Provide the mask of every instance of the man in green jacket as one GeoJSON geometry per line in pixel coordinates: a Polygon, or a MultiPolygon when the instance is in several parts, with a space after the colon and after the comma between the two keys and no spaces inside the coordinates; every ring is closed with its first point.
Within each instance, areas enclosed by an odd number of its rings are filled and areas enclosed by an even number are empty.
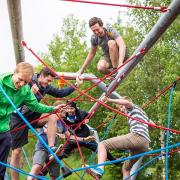
{"type": "MultiPolygon", "coordinates": [[[[14,103],[16,107],[18,107],[23,104],[27,105],[30,110],[43,113],[47,113],[52,112],[60,108],[60,106],[52,107],[54,106],[47,106],[38,102],[30,88],[27,84],[28,83],[29,83],[31,79],[34,72],[33,66],[30,64],[26,62],[22,62],[17,65],[13,74],[12,73],[8,73],[1,75],[0,76],[0,85],[2,88],[13,102],[14,103]]],[[[10,122],[10,117],[14,109],[4,95],[1,89],[0,91],[0,162],[6,163],[7,162],[7,158],[10,150],[11,142],[9,122],[10,122]]],[[[6,168],[5,166],[0,165],[0,179],[4,179],[6,168]]]]}

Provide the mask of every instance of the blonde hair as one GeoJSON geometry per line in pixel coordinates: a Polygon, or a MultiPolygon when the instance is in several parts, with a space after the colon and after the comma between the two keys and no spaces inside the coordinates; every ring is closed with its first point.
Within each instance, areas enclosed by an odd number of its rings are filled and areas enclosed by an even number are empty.
{"type": "Polygon", "coordinates": [[[34,69],[32,65],[30,63],[24,62],[19,63],[17,64],[14,72],[17,73],[22,73],[24,76],[29,77],[31,76],[32,77],[34,73],[34,69]]]}

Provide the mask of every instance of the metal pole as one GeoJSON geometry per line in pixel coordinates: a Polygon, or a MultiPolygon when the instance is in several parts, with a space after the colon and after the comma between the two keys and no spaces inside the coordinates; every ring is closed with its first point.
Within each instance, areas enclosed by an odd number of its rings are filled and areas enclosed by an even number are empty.
{"type": "MultiPolygon", "coordinates": [[[[82,79],[87,80],[88,80],[94,84],[97,84],[95,83],[99,82],[97,85],[97,87],[101,90],[103,91],[101,92],[106,92],[107,94],[107,89],[108,89],[106,84],[103,82],[101,81],[100,83],[100,79],[96,77],[96,76],[92,74],[84,73],[81,77],[82,79]]],[[[75,80],[76,78],[79,74],[79,73],[63,72],[57,72],[60,76],[67,80],[75,80]]],[[[119,98],[121,97],[118,93],[114,91],[114,92],[111,93],[110,97],[116,99],[114,98],[119,98]]]]}
{"type": "Polygon", "coordinates": [[[25,60],[25,55],[23,47],[21,46],[21,42],[23,39],[23,32],[22,23],[21,6],[21,1],[19,0],[7,0],[8,9],[9,13],[9,17],[11,26],[12,37],[14,46],[14,50],[15,54],[16,62],[17,63],[21,62],[25,60]]]}

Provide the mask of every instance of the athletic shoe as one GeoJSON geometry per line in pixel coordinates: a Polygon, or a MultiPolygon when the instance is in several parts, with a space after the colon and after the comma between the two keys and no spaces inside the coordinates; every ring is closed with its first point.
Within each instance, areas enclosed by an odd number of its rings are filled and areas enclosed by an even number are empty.
{"type": "MultiPolygon", "coordinates": [[[[104,170],[98,167],[94,168],[89,168],[90,173],[95,176],[98,177],[99,180],[103,175],[104,173],[104,170]]],[[[89,165],[86,165],[87,168],[89,165]]]]}

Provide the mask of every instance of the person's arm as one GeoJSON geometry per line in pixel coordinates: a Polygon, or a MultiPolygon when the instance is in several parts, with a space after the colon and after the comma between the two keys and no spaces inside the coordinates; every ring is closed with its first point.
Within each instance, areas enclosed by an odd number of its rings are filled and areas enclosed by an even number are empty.
{"type": "Polygon", "coordinates": [[[109,31],[111,32],[113,38],[116,42],[119,49],[119,65],[117,66],[121,66],[123,63],[125,57],[126,51],[126,46],[123,39],[120,35],[116,30],[116,29],[109,27],[109,31]]]}
{"type": "MultiPolygon", "coordinates": [[[[65,97],[71,94],[71,93],[75,91],[75,90],[74,88],[70,86],[65,88],[61,88],[61,89],[55,87],[51,85],[49,85],[48,88],[47,94],[52,95],[50,96],[58,97],[60,98],[65,97]]],[[[77,79],[76,78],[76,83],[73,85],[76,86],[78,89],[79,87],[83,82],[83,80],[77,79]]]]}
{"type": "Polygon", "coordinates": [[[54,112],[52,111],[56,110],[60,108],[60,105],[53,107],[55,106],[48,106],[44,104],[39,103],[36,98],[32,91],[31,91],[29,87],[29,90],[24,100],[24,104],[32,111],[36,112],[45,113],[54,112]]]}
{"type": "Polygon", "coordinates": [[[128,108],[132,108],[134,106],[133,103],[123,98],[119,99],[114,99],[108,98],[105,96],[100,100],[106,103],[107,102],[109,102],[117,104],[126,106],[128,108]]]}
{"type": "Polygon", "coordinates": [[[75,89],[72,87],[71,86],[64,88],[59,89],[53,86],[49,85],[49,91],[48,89],[47,94],[52,95],[50,96],[61,98],[69,95],[73,92],[74,92],[75,89]]]}
{"type": "MultiPolygon", "coordinates": [[[[78,141],[84,142],[88,142],[95,141],[96,140],[94,136],[80,137],[76,136],[78,141]]],[[[76,141],[74,135],[71,135],[69,139],[71,141],[76,141]]],[[[65,134],[66,137],[69,137],[70,133],[69,131],[66,131],[65,134]]]]}
{"type": "Polygon", "coordinates": [[[119,48],[119,65],[117,66],[121,66],[123,63],[125,56],[126,50],[126,46],[122,37],[120,35],[117,39],[116,37],[116,40],[115,40],[119,48]]]}
{"type": "Polygon", "coordinates": [[[89,123],[89,119],[85,119],[84,123],[82,124],[88,124],[89,123]]]}
{"type": "Polygon", "coordinates": [[[78,72],[79,72],[79,77],[82,73],[83,74],[84,71],[94,57],[96,53],[97,47],[98,46],[94,46],[92,45],[90,50],[88,54],[84,63],[78,72]]]}
{"type": "MultiPolygon", "coordinates": [[[[75,141],[75,139],[74,135],[71,135],[69,131],[67,131],[64,133],[66,138],[70,136],[69,140],[75,141]]],[[[79,141],[83,141],[83,138],[79,137],[77,137],[78,142],[79,141]]]]}

